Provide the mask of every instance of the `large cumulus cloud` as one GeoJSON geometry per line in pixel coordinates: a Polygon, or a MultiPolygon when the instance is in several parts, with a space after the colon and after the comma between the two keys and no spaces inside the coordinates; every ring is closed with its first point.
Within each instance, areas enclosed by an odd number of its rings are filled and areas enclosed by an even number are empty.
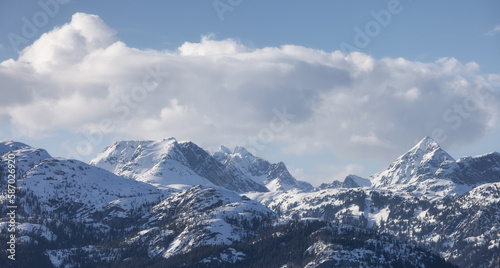
{"type": "Polygon", "coordinates": [[[405,147],[426,135],[434,135],[448,146],[456,146],[479,138],[495,126],[499,113],[498,74],[482,74],[476,62],[462,63],[453,58],[443,58],[433,62],[420,62],[397,58],[375,59],[358,51],[345,56],[340,51],[328,52],[293,45],[259,48],[247,47],[232,39],[218,40],[210,36],[204,36],[199,43],[185,43],[175,51],[140,50],[128,46],[116,38],[114,30],[110,28],[96,15],[76,13],[71,22],[44,34],[20,53],[19,59],[0,62],[1,97],[0,120],[9,125],[19,138],[53,134],[70,129],[76,133],[102,131],[103,118],[108,128],[103,134],[111,138],[153,139],[172,136],[193,140],[209,148],[221,143],[230,146],[245,143],[263,133],[268,137],[259,143],[281,148],[287,153],[304,154],[327,150],[339,155],[387,160],[395,157],[405,147]],[[277,112],[291,114],[277,129],[269,128],[277,112]]]}

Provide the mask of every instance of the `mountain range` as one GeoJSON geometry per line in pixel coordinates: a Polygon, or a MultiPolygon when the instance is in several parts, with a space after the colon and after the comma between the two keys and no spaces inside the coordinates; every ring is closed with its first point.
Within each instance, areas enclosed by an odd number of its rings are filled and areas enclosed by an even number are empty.
{"type": "MultiPolygon", "coordinates": [[[[388,169],[366,178],[351,174],[342,181],[337,180],[315,187],[292,176],[283,162],[273,163],[251,154],[242,146],[231,150],[223,146],[216,152],[209,152],[190,141],[178,141],[173,138],[154,141],[118,141],[107,147],[87,164],[77,160],[51,157],[46,151],[15,141],[0,142],[0,182],[6,190],[10,170],[9,161],[15,154],[16,184],[16,261],[9,259],[7,250],[0,251],[0,267],[172,267],[466,267],[500,267],[500,153],[496,152],[456,160],[429,137],[425,138],[389,165],[388,169]]],[[[8,208],[11,197],[5,190],[0,197],[0,242],[6,249],[10,238],[8,208]]]]}

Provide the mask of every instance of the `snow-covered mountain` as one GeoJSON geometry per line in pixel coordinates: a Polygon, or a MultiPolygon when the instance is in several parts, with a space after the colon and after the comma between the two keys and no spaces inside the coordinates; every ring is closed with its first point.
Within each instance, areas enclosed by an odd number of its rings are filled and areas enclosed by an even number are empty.
{"type": "MultiPolygon", "coordinates": [[[[159,255],[168,258],[177,254],[189,252],[194,248],[205,245],[212,245],[229,244],[253,237],[271,226],[276,216],[271,210],[257,202],[228,191],[220,189],[208,188],[201,186],[195,186],[184,191],[177,193],[154,206],[148,220],[148,227],[156,228],[160,227],[163,230],[170,230],[169,235],[173,240],[163,244],[157,242],[163,238],[164,232],[155,234],[148,231],[147,236],[150,247],[148,253],[151,257],[159,255]]],[[[143,230],[134,239],[145,238],[143,230]]],[[[141,244],[145,243],[143,239],[141,244]]]]}
{"type": "Polygon", "coordinates": [[[371,181],[367,179],[360,177],[356,175],[351,174],[346,177],[343,183],[343,187],[348,188],[366,187],[370,187],[371,185],[371,181]]]}
{"type": "Polygon", "coordinates": [[[499,174],[500,172],[500,153],[496,152],[492,152],[487,154],[473,157],[465,157],[455,161],[447,161],[443,163],[435,174],[435,178],[441,178],[448,179],[457,184],[468,185],[480,185],[486,183],[500,182],[499,174]]]}
{"type": "Polygon", "coordinates": [[[454,159],[446,152],[430,137],[426,137],[420,141],[420,142],[390,165],[388,169],[374,175],[370,179],[374,187],[385,187],[404,184],[408,185],[420,183],[428,179],[432,178],[443,162],[448,161],[454,161],[454,159]]]}
{"type": "Polygon", "coordinates": [[[370,187],[371,185],[371,181],[369,180],[353,174],[347,175],[343,182],[336,180],[335,180],[331,183],[323,183],[319,186],[315,188],[316,191],[325,189],[344,188],[351,188],[366,187],[370,187]]]}
{"type": "MultiPolygon", "coordinates": [[[[29,264],[30,260],[36,259],[39,267],[50,267],[51,263],[47,256],[49,248],[69,247],[77,245],[86,245],[119,237],[128,228],[134,228],[139,215],[161,199],[165,198],[168,194],[148,184],[123,178],[107,171],[87,164],[77,160],[70,160],[58,158],[52,158],[45,150],[34,148],[24,144],[15,142],[0,142],[1,159],[0,170],[2,185],[6,185],[8,159],[11,154],[15,155],[14,162],[16,178],[14,199],[11,199],[4,191],[0,197],[0,212],[3,217],[12,210],[6,206],[13,200],[16,206],[17,236],[17,247],[20,252],[31,252],[30,256],[23,256],[22,260],[14,264],[15,267],[33,267],[33,263],[29,264]],[[41,249],[33,250],[36,245],[43,245],[41,249]]],[[[2,218],[0,222],[0,236],[2,241],[8,237],[9,218],[2,218]]],[[[0,267],[9,267],[9,262],[4,259],[0,261],[0,267]]]]}
{"type": "Polygon", "coordinates": [[[288,171],[283,162],[273,164],[261,158],[253,156],[244,147],[236,147],[233,152],[224,146],[218,151],[211,155],[206,151],[192,142],[179,142],[173,138],[156,141],[123,141],[114,143],[93,159],[90,164],[103,168],[120,176],[152,184],[156,186],[183,189],[196,185],[202,185],[212,187],[218,186],[241,193],[255,191],[260,192],[269,191],[284,191],[295,188],[308,191],[313,188],[309,183],[296,180],[288,171]]]}
{"type": "MultiPolygon", "coordinates": [[[[246,197],[219,187],[195,186],[181,192],[174,188],[168,189],[161,189],[146,183],[118,176],[106,170],[79,161],[51,157],[46,151],[15,142],[0,142],[0,150],[3,154],[0,169],[2,185],[6,185],[8,156],[14,153],[16,161],[17,183],[16,182],[17,247],[20,252],[34,251],[28,256],[23,256],[24,260],[14,263],[8,261],[5,250],[0,253],[0,267],[32,267],[36,263],[36,267],[85,267],[106,266],[129,255],[142,258],[142,249],[151,258],[165,258],[189,252],[194,248],[215,244],[227,244],[244,239],[250,239],[272,225],[276,218],[275,214],[263,205],[246,197]]],[[[4,245],[9,239],[9,221],[8,212],[9,196],[5,191],[0,196],[0,240],[4,245]]],[[[189,143],[184,145],[190,147],[189,143]]]]}
{"type": "Polygon", "coordinates": [[[356,177],[346,178],[345,182],[335,181],[330,184],[323,184],[312,192],[302,192],[290,191],[279,194],[263,193],[249,194],[250,197],[260,201],[278,214],[283,221],[308,218],[330,221],[373,229],[379,232],[391,234],[403,240],[430,248],[439,253],[446,259],[464,267],[497,267],[500,263],[500,243],[500,192],[498,186],[500,182],[500,165],[498,152],[475,157],[466,157],[456,161],[431,139],[426,137],[414,147],[397,159],[387,170],[374,175],[370,179],[373,184],[360,185],[354,182],[356,177]]]}
{"type": "MultiPolygon", "coordinates": [[[[24,211],[29,214],[33,213],[45,215],[63,213],[67,216],[86,222],[101,221],[100,212],[105,212],[110,217],[120,217],[124,215],[123,211],[129,210],[132,203],[138,204],[158,199],[162,192],[156,188],[150,185],[125,179],[114,174],[79,161],[52,157],[44,150],[31,147],[22,143],[10,142],[0,143],[0,152],[3,152],[2,162],[7,163],[7,154],[15,154],[15,160],[17,187],[19,192],[18,199],[20,203],[27,202],[23,206],[24,211]],[[75,187],[79,191],[74,191],[75,187]]],[[[6,178],[5,173],[6,169],[2,168],[2,178],[6,178]]]]}
{"type": "Polygon", "coordinates": [[[233,151],[222,145],[219,150],[213,154],[214,158],[224,165],[238,177],[244,179],[251,179],[256,182],[266,186],[271,191],[286,191],[294,188],[308,191],[314,188],[309,183],[296,180],[288,171],[284,163],[280,162],[276,164],[273,164],[259,157],[257,157],[248,152],[245,148],[237,146],[233,151]]]}
{"type": "MultiPolygon", "coordinates": [[[[17,248],[19,253],[31,252],[16,263],[9,262],[5,250],[0,251],[0,267],[136,267],[147,263],[151,267],[328,267],[334,266],[393,267],[452,267],[451,262],[461,267],[499,267],[500,260],[500,154],[496,152],[474,157],[464,157],[456,161],[431,139],[426,137],[382,172],[376,174],[367,179],[354,175],[347,176],[343,182],[337,181],[314,188],[292,177],[283,163],[274,164],[252,155],[240,146],[232,151],[224,147],[212,155],[192,142],[178,142],[174,139],[155,141],[124,141],[114,143],[93,159],[90,165],[74,160],[51,157],[46,151],[17,142],[0,142],[0,182],[6,186],[8,156],[15,153],[17,176],[17,248]]],[[[6,244],[9,238],[8,195],[3,191],[0,197],[0,244],[6,244]]]]}
{"type": "Polygon", "coordinates": [[[483,183],[500,181],[498,176],[499,172],[498,167],[500,163],[500,158],[498,153],[493,153],[482,156],[474,157],[466,157],[457,161],[446,152],[430,137],[426,137],[390,165],[388,169],[370,177],[373,188],[396,191],[414,196],[425,196],[434,198],[443,197],[453,194],[463,194],[477,186],[483,183]]]}
{"type": "MultiPolygon", "coordinates": [[[[0,156],[3,163],[7,163],[9,158],[8,159],[8,154],[11,153],[15,155],[16,172],[18,177],[22,177],[26,171],[32,168],[43,160],[51,157],[46,150],[42,149],[36,148],[31,147],[23,143],[11,141],[0,142],[0,156]]],[[[2,175],[1,179],[5,179],[6,177],[2,175]]]]}
{"type": "Polygon", "coordinates": [[[124,141],[116,142],[107,148],[93,159],[90,164],[107,170],[123,177],[144,182],[161,187],[168,187],[186,189],[193,185],[218,186],[238,192],[261,191],[269,191],[264,186],[248,178],[236,176],[203,149],[191,142],[179,142],[173,138],[156,141],[124,141]]]}

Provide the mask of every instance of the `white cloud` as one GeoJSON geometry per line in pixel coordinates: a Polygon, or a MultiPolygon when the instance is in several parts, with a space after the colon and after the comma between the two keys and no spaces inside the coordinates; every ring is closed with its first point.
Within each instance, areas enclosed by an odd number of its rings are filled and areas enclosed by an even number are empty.
{"type": "Polygon", "coordinates": [[[0,116],[9,118],[11,128],[22,138],[68,130],[99,131],[104,121],[112,124],[112,130],[106,136],[140,139],[152,139],[174,136],[180,139],[190,139],[204,146],[212,147],[219,144],[233,146],[268,130],[274,116],[273,109],[281,110],[285,107],[295,117],[272,132],[272,142],[281,146],[285,152],[303,154],[326,149],[338,155],[375,159],[385,162],[401,154],[401,148],[410,148],[414,140],[433,133],[438,128],[445,132],[447,145],[459,145],[481,137],[488,130],[496,125],[500,107],[498,93],[488,88],[487,81],[496,79],[497,74],[481,74],[476,63],[462,63],[453,58],[442,58],[435,62],[420,62],[397,58],[375,59],[359,51],[345,56],[340,51],[328,52],[292,45],[279,47],[249,48],[232,39],[216,40],[211,36],[203,37],[199,43],[185,43],[175,51],[141,50],[129,47],[117,39],[114,32],[98,16],[76,13],[71,22],[42,35],[39,39],[22,51],[18,60],[10,60],[0,63],[0,74],[2,94],[0,116]]]}
{"type": "Polygon", "coordinates": [[[185,42],[179,49],[180,55],[185,56],[205,56],[228,55],[241,54],[245,52],[249,52],[250,50],[244,46],[240,44],[234,40],[226,40],[226,42],[220,42],[212,40],[214,35],[202,36],[201,43],[195,43],[185,42]]]}
{"type": "Polygon", "coordinates": [[[384,145],[382,141],[377,137],[373,131],[368,135],[367,136],[357,135],[352,135],[348,141],[354,144],[359,144],[363,146],[371,146],[384,147],[384,145]]]}
{"type": "Polygon", "coordinates": [[[91,53],[107,47],[115,41],[115,31],[109,28],[98,16],[81,13],[77,13],[73,15],[71,23],[67,24],[48,33],[44,34],[30,46],[24,49],[21,53],[19,60],[23,62],[30,63],[38,72],[45,71],[47,72],[60,70],[82,61],[91,53]]]}
{"type": "Polygon", "coordinates": [[[396,93],[396,96],[398,96],[404,99],[411,101],[416,100],[418,99],[420,95],[420,91],[418,88],[414,87],[406,91],[402,92],[400,92],[396,93]]]}
{"type": "Polygon", "coordinates": [[[496,35],[496,34],[500,33],[500,24],[498,25],[497,25],[491,30],[486,33],[485,34],[485,35],[492,36],[496,35]]]}

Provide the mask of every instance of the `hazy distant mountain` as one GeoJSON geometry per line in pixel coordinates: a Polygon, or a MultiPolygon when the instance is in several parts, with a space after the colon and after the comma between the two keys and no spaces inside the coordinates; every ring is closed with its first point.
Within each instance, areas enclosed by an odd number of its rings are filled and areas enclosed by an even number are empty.
{"type": "Polygon", "coordinates": [[[338,188],[351,188],[366,187],[370,187],[371,185],[371,181],[369,180],[353,174],[347,175],[343,182],[336,180],[331,183],[324,183],[315,189],[317,190],[329,189],[338,188]]]}

